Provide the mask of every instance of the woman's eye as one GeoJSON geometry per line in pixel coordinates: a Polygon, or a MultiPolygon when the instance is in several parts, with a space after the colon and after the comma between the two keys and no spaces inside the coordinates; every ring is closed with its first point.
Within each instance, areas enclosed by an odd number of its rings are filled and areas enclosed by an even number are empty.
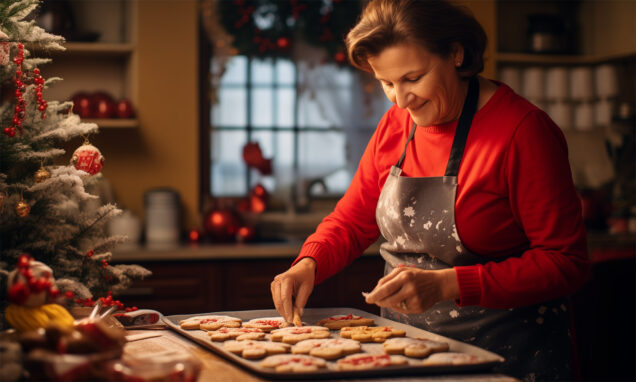
{"type": "Polygon", "coordinates": [[[415,82],[419,81],[422,77],[423,76],[416,76],[418,77],[410,78],[409,78],[404,79],[408,82],[415,82]]]}
{"type": "Polygon", "coordinates": [[[389,82],[382,82],[382,85],[385,87],[389,88],[393,87],[393,84],[389,82]]]}

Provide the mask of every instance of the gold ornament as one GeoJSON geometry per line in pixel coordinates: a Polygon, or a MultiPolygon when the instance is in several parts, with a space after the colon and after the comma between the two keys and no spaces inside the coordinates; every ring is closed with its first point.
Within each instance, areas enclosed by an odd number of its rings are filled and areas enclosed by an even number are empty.
{"type": "Polygon", "coordinates": [[[50,178],[51,177],[51,173],[43,167],[39,168],[34,175],[34,179],[35,183],[39,183],[44,181],[50,178]]]}
{"type": "Polygon", "coordinates": [[[16,204],[15,208],[16,214],[20,217],[25,217],[29,214],[30,210],[30,208],[29,204],[24,201],[24,199],[22,199],[16,204]]]}

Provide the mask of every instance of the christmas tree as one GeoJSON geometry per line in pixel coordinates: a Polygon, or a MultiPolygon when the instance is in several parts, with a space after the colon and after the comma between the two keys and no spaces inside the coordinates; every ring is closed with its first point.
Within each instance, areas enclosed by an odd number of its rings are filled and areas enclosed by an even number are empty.
{"type": "MultiPolygon", "coordinates": [[[[3,0],[0,4],[0,94],[2,101],[0,108],[0,244],[0,315],[4,311],[11,293],[22,293],[7,290],[8,274],[15,268],[22,254],[28,254],[32,259],[43,263],[52,269],[60,297],[66,297],[67,303],[90,305],[95,300],[109,296],[128,287],[132,281],[150,275],[149,271],[137,265],[110,265],[112,248],[127,238],[107,235],[106,222],[121,212],[114,204],[101,205],[98,198],[89,191],[100,181],[103,158],[98,150],[87,142],[89,135],[98,132],[97,124],[82,123],[79,117],[72,113],[72,102],[44,100],[44,90],[62,78],[42,78],[38,67],[52,60],[36,56],[65,49],[63,37],[50,34],[35,24],[33,16],[39,6],[39,0],[3,0]],[[76,137],[84,137],[85,143],[74,154],[70,165],[57,165],[66,151],[55,146],[76,137]]],[[[39,287],[35,283],[29,287],[39,287]]]]}

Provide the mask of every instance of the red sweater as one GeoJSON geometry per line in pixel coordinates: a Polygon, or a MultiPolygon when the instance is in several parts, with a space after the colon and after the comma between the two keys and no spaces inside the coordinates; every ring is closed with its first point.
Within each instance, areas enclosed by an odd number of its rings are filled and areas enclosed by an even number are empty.
{"type": "MultiPolygon", "coordinates": [[[[464,246],[475,254],[498,260],[484,264],[455,267],[460,289],[459,306],[478,305],[490,308],[508,308],[532,304],[569,294],[577,290],[587,279],[590,267],[580,202],[572,180],[565,138],[560,130],[545,113],[513,92],[507,85],[500,84],[499,88],[491,98],[474,116],[458,174],[458,187],[455,208],[457,230],[464,246]]],[[[316,283],[320,283],[349,264],[380,236],[375,219],[376,204],[391,167],[396,163],[402,152],[413,122],[407,110],[394,106],[386,112],[369,142],[350,186],[332,213],[325,218],[304,244],[296,261],[307,256],[314,258],[317,264],[316,283]]],[[[457,123],[456,121],[447,124],[417,128],[413,141],[408,145],[403,167],[403,177],[435,177],[444,175],[457,123]]]]}

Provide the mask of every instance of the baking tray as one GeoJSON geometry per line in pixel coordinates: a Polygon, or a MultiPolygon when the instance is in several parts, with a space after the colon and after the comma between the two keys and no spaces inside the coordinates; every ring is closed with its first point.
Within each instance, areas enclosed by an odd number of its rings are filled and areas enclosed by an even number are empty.
{"type": "MultiPolygon", "coordinates": [[[[319,320],[336,315],[346,315],[351,313],[360,316],[374,319],[376,326],[391,326],[405,331],[407,337],[423,337],[433,340],[447,342],[450,347],[449,351],[466,353],[481,357],[484,361],[480,363],[465,365],[426,366],[417,364],[422,361],[409,358],[409,364],[366,370],[350,370],[344,371],[335,369],[336,360],[327,361],[328,367],[314,372],[298,373],[281,373],[258,366],[261,359],[255,360],[249,360],[229,352],[223,348],[223,342],[212,342],[204,330],[184,330],[180,328],[179,323],[182,319],[203,315],[227,315],[239,318],[245,321],[256,318],[281,316],[276,310],[225,311],[184,315],[173,315],[164,317],[164,321],[171,329],[223,357],[261,376],[271,379],[333,379],[331,378],[392,376],[414,374],[422,375],[427,374],[451,373],[455,374],[488,370],[504,361],[503,357],[481,348],[445,337],[408,325],[394,321],[355,308],[342,308],[311,308],[305,309],[302,318],[305,325],[315,325],[319,320]]],[[[361,343],[362,351],[371,354],[384,354],[382,343],[361,343]]],[[[339,338],[339,330],[330,330],[332,338],[339,338]]]]}

